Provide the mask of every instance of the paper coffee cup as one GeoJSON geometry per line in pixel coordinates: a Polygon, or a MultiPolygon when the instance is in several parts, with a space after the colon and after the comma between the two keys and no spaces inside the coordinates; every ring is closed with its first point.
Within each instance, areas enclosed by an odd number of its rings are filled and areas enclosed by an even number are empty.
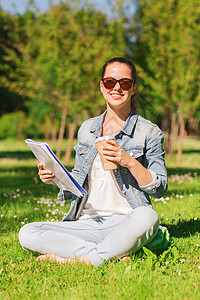
{"type": "Polygon", "coordinates": [[[97,147],[98,152],[100,156],[100,157],[104,170],[109,170],[116,169],[117,167],[117,163],[115,162],[110,161],[106,159],[105,158],[102,153],[103,150],[102,147],[107,147],[107,141],[112,139],[113,140],[115,139],[111,136],[103,136],[98,138],[97,138],[95,142],[97,147]]]}

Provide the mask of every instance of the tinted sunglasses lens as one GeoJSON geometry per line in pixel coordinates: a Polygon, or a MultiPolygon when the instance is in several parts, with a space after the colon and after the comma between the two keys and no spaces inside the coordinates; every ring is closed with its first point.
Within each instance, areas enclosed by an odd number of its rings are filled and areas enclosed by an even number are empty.
{"type": "Polygon", "coordinates": [[[103,82],[106,89],[111,89],[115,86],[116,82],[115,80],[111,79],[103,79],[103,82]]]}
{"type": "Polygon", "coordinates": [[[130,89],[132,85],[132,81],[128,80],[123,80],[125,81],[120,82],[120,85],[123,90],[129,90],[130,89]]]}

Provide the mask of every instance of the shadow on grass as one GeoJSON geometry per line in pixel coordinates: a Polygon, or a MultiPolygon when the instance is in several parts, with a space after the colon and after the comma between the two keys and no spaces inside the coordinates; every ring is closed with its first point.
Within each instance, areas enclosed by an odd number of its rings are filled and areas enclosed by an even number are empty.
{"type": "Polygon", "coordinates": [[[167,168],[168,177],[169,176],[177,174],[180,175],[184,175],[190,173],[191,173],[191,176],[194,177],[194,173],[196,173],[198,177],[199,175],[200,177],[200,168],[180,168],[174,167],[176,168],[167,168]]]}
{"type": "Polygon", "coordinates": [[[184,149],[183,152],[183,154],[200,154],[200,150],[196,149],[187,149],[189,150],[184,149]]]}
{"type": "Polygon", "coordinates": [[[184,220],[179,220],[177,224],[176,225],[170,224],[170,225],[162,223],[162,226],[166,226],[168,228],[171,237],[180,238],[186,238],[194,235],[198,232],[200,232],[200,219],[195,220],[193,219],[189,219],[189,220],[182,221],[184,220]]]}
{"type": "Polygon", "coordinates": [[[33,159],[34,157],[34,156],[31,151],[1,151],[0,154],[0,158],[14,159],[23,160],[33,159]]]}
{"type": "MultiPolygon", "coordinates": [[[[0,151],[0,159],[4,158],[9,159],[25,160],[34,159],[35,157],[32,152],[33,151],[27,150],[28,151],[20,150],[22,151],[18,150],[20,151],[0,151]]],[[[72,153],[72,158],[75,158],[75,150],[73,150],[72,153]]],[[[65,154],[65,152],[63,151],[61,151],[61,159],[65,154]]]]}

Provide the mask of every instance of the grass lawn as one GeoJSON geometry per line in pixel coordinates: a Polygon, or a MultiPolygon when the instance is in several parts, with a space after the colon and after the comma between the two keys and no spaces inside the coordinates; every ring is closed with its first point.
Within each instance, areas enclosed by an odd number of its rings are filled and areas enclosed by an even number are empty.
{"type": "MultiPolygon", "coordinates": [[[[152,199],[153,206],[160,216],[161,224],[167,227],[171,236],[171,245],[164,253],[157,255],[146,255],[142,249],[132,257],[130,261],[111,261],[98,268],[83,265],[79,263],[72,265],[62,265],[48,262],[40,263],[35,261],[37,255],[23,250],[18,241],[18,230],[26,223],[36,221],[52,221],[60,220],[69,208],[69,202],[60,202],[56,200],[57,187],[46,185],[38,181],[37,168],[37,163],[28,147],[24,142],[6,141],[1,141],[0,146],[0,206],[1,238],[0,276],[1,280],[0,291],[0,299],[143,299],[200,299],[200,138],[188,137],[184,141],[184,148],[183,159],[181,163],[176,163],[175,158],[166,158],[169,180],[169,189],[162,199],[152,199]]],[[[68,168],[72,168],[73,160],[68,168]]]]}

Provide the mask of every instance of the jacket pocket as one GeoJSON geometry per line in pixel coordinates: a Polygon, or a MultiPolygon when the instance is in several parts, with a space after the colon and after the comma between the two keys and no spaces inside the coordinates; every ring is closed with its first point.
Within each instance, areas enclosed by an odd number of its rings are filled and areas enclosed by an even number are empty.
{"type": "Polygon", "coordinates": [[[78,155],[82,155],[86,154],[89,150],[90,146],[86,144],[80,143],[78,144],[77,144],[74,148],[76,152],[78,155]]]}
{"type": "Polygon", "coordinates": [[[73,170],[75,171],[73,172],[79,172],[82,167],[87,160],[89,152],[90,146],[86,144],[81,143],[79,142],[74,148],[76,152],[75,166],[73,170]]]}
{"type": "MultiPolygon", "coordinates": [[[[130,156],[135,158],[136,159],[142,164],[144,151],[144,148],[135,147],[133,148],[134,147],[130,148],[124,149],[130,156]]],[[[127,173],[129,173],[130,172],[128,168],[120,166],[120,169],[123,175],[123,172],[127,177],[127,173]]],[[[132,179],[132,175],[129,175],[129,178],[126,180],[131,181],[132,179]]]]}
{"type": "Polygon", "coordinates": [[[144,153],[144,148],[134,147],[136,148],[125,149],[125,150],[130,156],[135,158],[136,159],[140,161],[144,153]]]}

